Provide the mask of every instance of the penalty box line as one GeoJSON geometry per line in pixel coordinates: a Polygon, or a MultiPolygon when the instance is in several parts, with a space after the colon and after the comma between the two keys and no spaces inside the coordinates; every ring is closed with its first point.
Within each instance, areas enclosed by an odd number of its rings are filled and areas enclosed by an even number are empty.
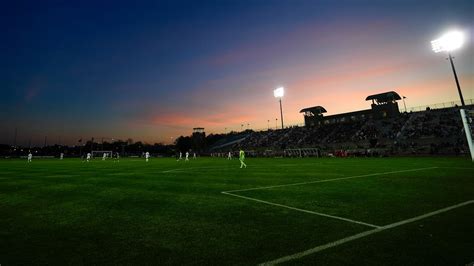
{"type": "Polygon", "coordinates": [[[327,214],[308,210],[298,208],[285,205],[271,202],[258,199],[239,195],[230,193],[231,192],[222,192],[220,193],[240,198],[257,202],[265,204],[284,208],[301,212],[307,213],[324,217],[329,218],[340,220],[347,222],[353,223],[370,227],[375,228],[381,228],[381,226],[376,225],[363,222],[342,217],[327,214]]]}
{"type": "Polygon", "coordinates": [[[327,249],[331,248],[359,239],[366,237],[370,235],[401,226],[410,223],[417,221],[436,215],[456,209],[474,203],[474,200],[470,200],[461,203],[444,208],[428,213],[408,219],[387,225],[367,231],[360,233],[325,244],[307,250],[283,257],[270,261],[259,264],[260,265],[274,265],[290,261],[314,254],[327,249]]]}
{"type": "Polygon", "coordinates": [[[404,170],[385,172],[360,175],[345,177],[329,179],[304,182],[286,184],[278,185],[271,186],[259,187],[244,189],[225,191],[222,192],[229,193],[240,192],[258,190],[268,189],[275,188],[293,186],[303,185],[307,184],[320,183],[336,181],[364,177],[376,176],[381,175],[386,175],[400,173],[418,171],[429,170],[438,168],[440,167],[429,167],[425,168],[421,168],[404,170]]]}

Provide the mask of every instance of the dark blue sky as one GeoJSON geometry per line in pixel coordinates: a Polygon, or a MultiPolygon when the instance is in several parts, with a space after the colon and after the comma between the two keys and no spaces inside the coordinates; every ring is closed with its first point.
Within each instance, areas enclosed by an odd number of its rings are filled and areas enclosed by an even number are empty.
{"type": "MultiPolygon", "coordinates": [[[[287,89],[285,108],[288,123],[301,123],[298,110],[309,105],[324,104],[330,113],[350,111],[356,108],[366,108],[362,95],[400,88],[411,99],[410,106],[457,100],[456,91],[451,88],[452,77],[447,63],[439,56],[430,51],[429,42],[451,26],[464,30],[472,41],[474,1],[346,1],[135,1],[15,1],[4,3],[0,12],[1,37],[0,48],[0,105],[0,143],[12,143],[14,129],[18,128],[20,145],[30,139],[40,144],[45,135],[52,140],[60,139],[71,144],[79,138],[103,137],[168,142],[182,134],[188,135],[193,127],[202,126],[210,132],[238,129],[243,122],[254,128],[267,127],[267,121],[278,116],[271,91],[275,86],[284,85],[287,89]],[[333,86],[339,94],[346,95],[349,103],[343,109],[336,103],[341,96],[327,93],[333,86]],[[423,94],[426,88],[438,93],[423,94]]],[[[466,98],[473,98],[473,46],[468,42],[456,58],[466,98]]]]}

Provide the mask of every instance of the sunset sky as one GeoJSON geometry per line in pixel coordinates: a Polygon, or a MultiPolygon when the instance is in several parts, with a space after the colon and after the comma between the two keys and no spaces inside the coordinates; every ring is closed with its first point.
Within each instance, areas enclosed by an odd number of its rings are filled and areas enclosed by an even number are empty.
{"type": "Polygon", "coordinates": [[[275,118],[279,118],[279,106],[271,91],[284,85],[286,94],[283,100],[285,125],[302,124],[303,120],[300,109],[321,104],[332,114],[371,108],[365,100],[365,96],[393,90],[406,97],[407,108],[459,100],[451,68],[445,54],[437,54],[432,51],[430,42],[450,29],[463,30],[467,40],[462,48],[453,52],[456,67],[465,99],[474,99],[474,0],[370,1],[347,0],[341,1],[262,0],[196,1],[14,1],[2,4],[0,11],[1,38],[0,49],[0,143],[12,144],[16,127],[18,134],[17,144],[24,145],[30,140],[35,144],[43,143],[45,135],[49,143],[76,144],[78,139],[133,139],[153,143],[157,142],[170,143],[178,136],[192,134],[192,127],[204,127],[207,134],[247,128],[260,129],[275,126],[275,118]]]}

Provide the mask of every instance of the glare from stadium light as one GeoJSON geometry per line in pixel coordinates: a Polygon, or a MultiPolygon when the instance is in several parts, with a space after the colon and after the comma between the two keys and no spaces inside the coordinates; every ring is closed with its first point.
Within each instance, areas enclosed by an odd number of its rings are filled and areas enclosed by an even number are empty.
{"type": "Polygon", "coordinates": [[[284,87],[280,87],[278,88],[273,91],[275,99],[276,98],[282,98],[284,95],[284,87]]]}
{"type": "Polygon", "coordinates": [[[274,93],[274,97],[279,99],[280,110],[281,120],[281,126],[283,130],[284,128],[283,118],[282,103],[282,98],[284,95],[284,87],[279,87],[273,91],[274,93]]]}
{"type": "Polygon", "coordinates": [[[462,32],[458,31],[452,31],[445,34],[439,38],[435,40],[431,41],[433,51],[437,53],[439,52],[443,52],[444,51],[449,52],[459,48],[463,45],[464,41],[464,35],[462,32]]]}

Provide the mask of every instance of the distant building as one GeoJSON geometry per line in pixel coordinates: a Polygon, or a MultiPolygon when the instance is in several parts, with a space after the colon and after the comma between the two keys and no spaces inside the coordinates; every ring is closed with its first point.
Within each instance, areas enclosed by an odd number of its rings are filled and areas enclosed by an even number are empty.
{"type": "Polygon", "coordinates": [[[206,148],[206,135],[204,129],[205,128],[198,127],[197,128],[193,128],[192,139],[192,146],[194,151],[201,152],[206,148]]]}

